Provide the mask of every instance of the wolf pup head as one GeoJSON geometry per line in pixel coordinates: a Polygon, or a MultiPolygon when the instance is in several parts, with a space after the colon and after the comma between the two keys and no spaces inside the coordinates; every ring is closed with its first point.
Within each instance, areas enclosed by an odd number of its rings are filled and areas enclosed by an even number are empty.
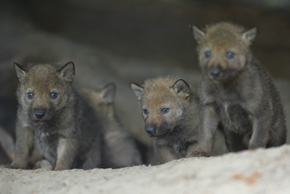
{"type": "Polygon", "coordinates": [[[46,122],[50,120],[64,107],[65,107],[72,96],[70,95],[72,90],[71,83],[75,74],[74,66],[74,62],[69,62],[60,68],[50,65],[36,65],[32,67],[28,70],[26,70],[16,63],[14,64],[17,76],[19,80],[19,84],[17,92],[20,108],[25,112],[26,112],[30,120],[34,122],[46,122]]]}
{"type": "Polygon", "coordinates": [[[219,82],[225,82],[229,81],[242,71],[247,62],[246,60],[250,54],[249,47],[255,38],[257,29],[255,28],[245,31],[243,27],[231,24],[231,23],[222,22],[214,25],[207,26],[204,31],[195,26],[192,27],[194,37],[198,44],[197,50],[199,57],[199,63],[204,73],[206,73],[210,79],[219,82]]]}
{"type": "Polygon", "coordinates": [[[139,100],[140,100],[144,118],[145,122],[145,129],[148,134],[152,137],[156,139],[161,139],[174,130],[176,126],[178,126],[184,117],[185,111],[185,104],[190,102],[190,94],[191,94],[189,86],[184,80],[180,79],[176,81],[176,80],[162,78],[150,80],[147,80],[143,86],[138,85],[134,83],[131,83],[131,88],[139,100]]]}
{"type": "Polygon", "coordinates": [[[110,83],[106,85],[101,89],[99,91],[98,89],[90,88],[83,89],[82,92],[88,99],[92,107],[97,110],[101,112],[107,116],[109,116],[113,117],[114,113],[114,108],[113,106],[114,100],[116,93],[116,86],[114,83],[110,83]]]}

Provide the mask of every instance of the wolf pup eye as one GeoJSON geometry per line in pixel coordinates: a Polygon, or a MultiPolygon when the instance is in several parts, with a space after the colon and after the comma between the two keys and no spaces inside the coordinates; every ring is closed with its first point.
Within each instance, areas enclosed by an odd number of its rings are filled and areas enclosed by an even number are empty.
{"type": "Polygon", "coordinates": [[[52,99],[56,99],[58,96],[59,95],[55,92],[51,92],[49,95],[50,98],[52,99]]]}
{"type": "Polygon", "coordinates": [[[34,93],[30,92],[27,93],[27,98],[29,99],[33,99],[34,97],[34,93]]]}
{"type": "Polygon", "coordinates": [[[169,112],[169,108],[161,108],[161,113],[164,114],[168,113],[169,112]]]}
{"type": "Polygon", "coordinates": [[[204,53],[205,57],[205,58],[209,58],[211,56],[211,52],[209,51],[207,51],[204,53]]]}
{"type": "Polygon", "coordinates": [[[227,51],[226,56],[228,59],[231,59],[236,55],[232,52],[228,52],[227,51]]]}
{"type": "Polygon", "coordinates": [[[143,112],[146,116],[148,114],[148,110],[147,109],[143,109],[143,112]]]}

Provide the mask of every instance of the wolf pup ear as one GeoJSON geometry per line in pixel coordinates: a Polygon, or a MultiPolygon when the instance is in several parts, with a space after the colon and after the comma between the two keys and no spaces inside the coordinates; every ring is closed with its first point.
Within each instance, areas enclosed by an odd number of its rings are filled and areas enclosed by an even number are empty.
{"type": "Polygon", "coordinates": [[[131,88],[137,97],[139,101],[140,100],[141,100],[142,97],[144,92],[144,88],[141,86],[135,83],[131,83],[131,88]]]}
{"type": "Polygon", "coordinates": [[[189,97],[190,93],[190,87],[187,82],[182,79],[180,79],[176,81],[171,88],[173,88],[176,93],[179,94],[180,94],[186,98],[189,97]]]}
{"type": "Polygon", "coordinates": [[[69,62],[67,63],[63,66],[61,68],[59,71],[61,76],[66,80],[70,82],[72,82],[75,75],[75,66],[73,62],[69,62]]]}
{"type": "Polygon", "coordinates": [[[192,32],[193,30],[193,35],[197,42],[199,43],[203,40],[205,33],[205,32],[200,29],[200,28],[195,25],[193,25],[192,27],[191,25],[192,32]]]}
{"type": "Polygon", "coordinates": [[[253,28],[252,28],[249,30],[248,30],[242,34],[242,37],[245,42],[249,45],[251,45],[251,44],[254,40],[256,36],[257,32],[257,28],[255,27],[253,28]]]}
{"type": "Polygon", "coordinates": [[[14,63],[14,69],[15,67],[16,74],[18,78],[19,79],[23,79],[25,77],[26,73],[26,71],[20,66],[22,65],[20,65],[15,62],[14,63]]]}
{"type": "Polygon", "coordinates": [[[106,103],[112,103],[115,97],[116,91],[116,87],[114,83],[111,83],[107,84],[102,90],[101,88],[100,94],[101,98],[105,100],[106,103]]]}

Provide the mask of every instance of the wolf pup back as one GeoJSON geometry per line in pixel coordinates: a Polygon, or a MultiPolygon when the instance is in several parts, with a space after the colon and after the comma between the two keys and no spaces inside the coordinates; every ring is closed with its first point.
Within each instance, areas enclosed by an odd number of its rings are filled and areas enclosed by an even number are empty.
{"type": "Polygon", "coordinates": [[[200,88],[201,108],[201,124],[198,147],[192,154],[196,156],[210,155],[213,141],[212,137],[218,126],[223,129],[227,146],[229,151],[237,151],[245,149],[252,149],[262,147],[278,146],[284,144],[286,140],[286,129],[283,110],[280,100],[279,94],[273,82],[271,77],[263,67],[252,56],[250,47],[256,35],[256,28],[245,30],[243,27],[229,23],[223,22],[208,26],[203,30],[193,25],[193,34],[198,43],[197,50],[199,57],[199,64],[203,73],[200,88]]]}
{"type": "Polygon", "coordinates": [[[93,112],[83,101],[81,97],[74,90],[71,84],[75,74],[75,68],[74,63],[70,62],[58,68],[52,65],[36,65],[26,69],[15,63],[15,69],[20,82],[17,91],[17,95],[19,104],[17,113],[16,130],[16,138],[15,157],[11,165],[14,168],[27,168],[29,158],[32,148],[39,150],[41,157],[49,162],[53,169],[58,170],[69,169],[73,167],[90,168],[96,167],[100,161],[100,156],[93,156],[89,155],[94,148],[98,154],[98,140],[99,136],[97,120],[92,116],[93,112]]]}
{"type": "Polygon", "coordinates": [[[126,130],[119,121],[117,116],[115,112],[115,108],[114,101],[116,92],[116,88],[115,84],[111,83],[104,86],[101,90],[91,88],[87,88],[81,91],[83,95],[94,110],[97,114],[100,119],[100,123],[102,127],[103,141],[103,164],[102,166],[110,168],[117,168],[138,165],[142,164],[141,160],[141,156],[139,151],[135,143],[126,130]]]}

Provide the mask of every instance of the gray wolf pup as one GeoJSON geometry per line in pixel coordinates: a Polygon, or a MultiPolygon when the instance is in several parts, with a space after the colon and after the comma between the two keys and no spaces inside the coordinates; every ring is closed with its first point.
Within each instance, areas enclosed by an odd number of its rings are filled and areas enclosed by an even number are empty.
{"type": "Polygon", "coordinates": [[[146,80],[143,86],[138,85],[134,83],[131,83],[131,87],[136,96],[140,100],[145,122],[145,129],[149,136],[153,138],[156,146],[157,152],[159,155],[162,163],[175,159],[185,157],[189,151],[191,152],[197,143],[198,133],[198,126],[199,122],[198,113],[199,98],[196,94],[192,92],[188,84],[184,80],[180,79],[171,78],[158,78],[146,80]]]}
{"type": "Polygon", "coordinates": [[[103,135],[103,167],[117,168],[138,165],[142,164],[141,156],[132,137],[130,137],[127,131],[123,127],[119,121],[115,113],[114,99],[116,92],[116,88],[115,84],[111,83],[105,86],[101,89],[88,88],[81,91],[86,100],[95,111],[101,122],[102,131],[103,135]]]}
{"type": "Polygon", "coordinates": [[[42,159],[49,162],[53,169],[58,170],[62,170],[74,168],[95,168],[101,163],[100,134],[100,128],[93,111],[82,98],[73,88],[71,84],[75,74],[75,67],[72,61],[60,67],[46,64],[35,65],[29,68],[24,68],[15,63],[15,68],[19,83],[17,91],[17,95],[19,104],[17,113],[15,157],[11,165],[14,168],[27,168],[29,158],[33,149],[38,150],[42,159]]]}
{"type": "Polygon", "coordinates": [[[246,149],[253,149],[263,147],[279,146],[285,143],[286,139],[286,129],[283,110],[278,92],[269,74],[251,54],[250,47],[256,35],[256,27],[246,31],[243,27],[229,23],[223,22],[207,26],[204,31],[193,25],[193,34],[198,43],[197,50],[199,57],[199,64],[203,73],[200,86],[201,110],[201,122],[197,149],[191,154],[197,156],[208,156],[211,152],[213,141],[213,136],[218,126],[223,129],[227,146],[229,151],[238,151],[246,149]]]}

